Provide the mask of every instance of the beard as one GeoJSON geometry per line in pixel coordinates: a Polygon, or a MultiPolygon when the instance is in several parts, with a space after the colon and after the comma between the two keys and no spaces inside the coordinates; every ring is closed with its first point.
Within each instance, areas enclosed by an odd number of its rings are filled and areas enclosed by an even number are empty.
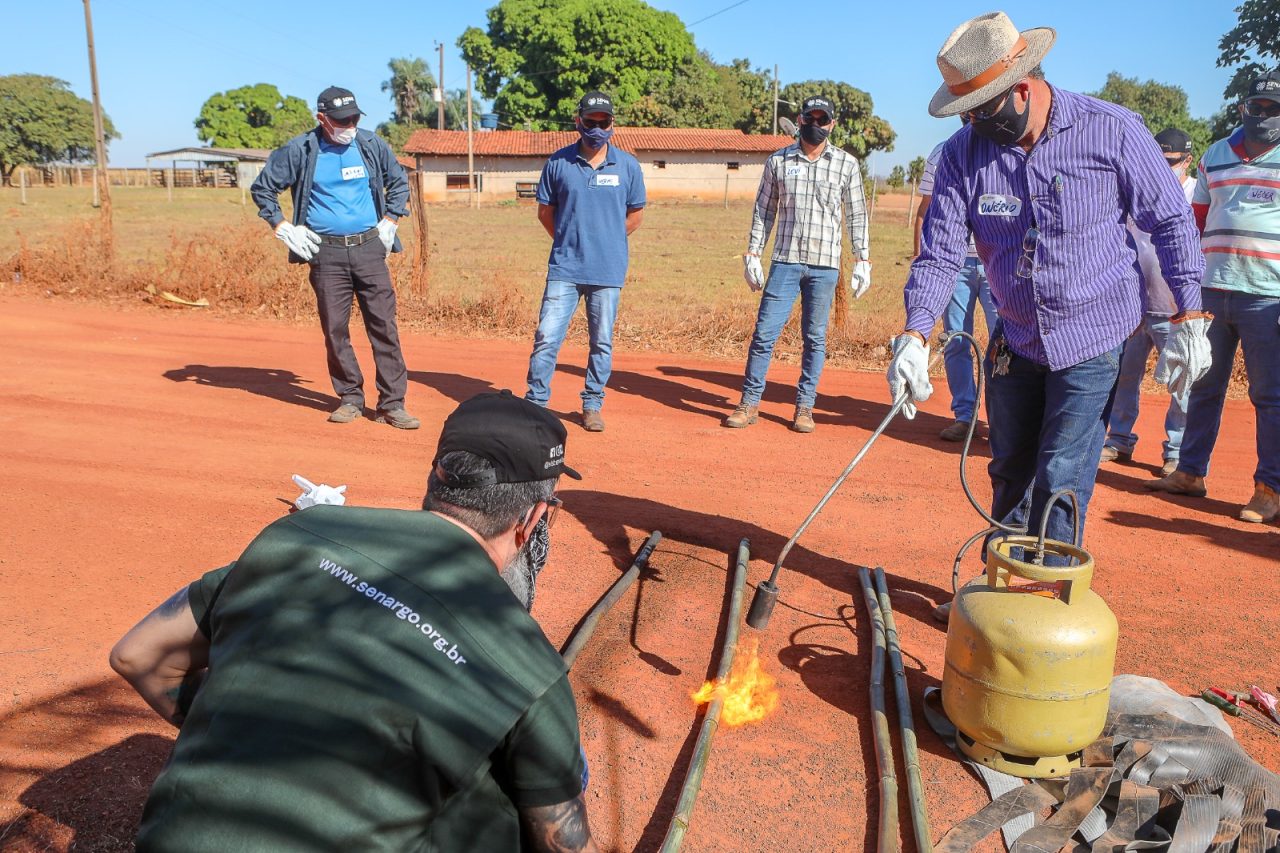
{"type": "Polygon", "coordinates": [[[549,530],[545,516],[537,524],[530,538],[501,571],[500,575],[517,599],[526,610],[531,610],[535,595],[537,578],[545,565],[549,551],[549,530]]]}

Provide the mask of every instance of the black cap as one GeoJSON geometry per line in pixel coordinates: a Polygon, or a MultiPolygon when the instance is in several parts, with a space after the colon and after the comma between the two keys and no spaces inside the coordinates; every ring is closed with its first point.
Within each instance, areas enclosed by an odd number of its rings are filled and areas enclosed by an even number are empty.
{"type": "Polygon", "coordinates": [[[582,115],[595,112],[602,112],[614,116],[614,107],[611,97],[603,92],[591,91],[583,95],[579,102],[577,114],[582,115]]]}
{"type": "Polygon", "coordinates": [[[1173,154],[1184,155],[1192,152],[1192,141],[1189,135],[1178,128],[1170,127],[1155,135],[1155,139],[1164,154],[1173,154]]]}
{"type": "Polygon", "coordinates": [[[1264,74],[1253,80],[1250,84],[1246,101],[1256,98],[1265,98],[1280,103],[1280,68],[1264,74]]]}
{"type": "Polygon", "coordinates": [[[510,390],[480,394],[465,401],[445,420],[433,462],[436,474],[445,485],[454,488],[472,488],[501,483],[533,482],[555,478],[563,474],[575,479],[582,479],[578,473],[564,464],[566,429],[558,418],[542,407],[513,395],[510,390]],[[463,476],[451,474],[438,464],[441,457],[452,451],[467,451],[488,460],[494,468],[481,475],[463,476]]]}
{"type": "Polygon", "coordinates": [[[317,112],[338,119],[345,119],[357,115],[363,115],[352,92],[341,87],[331,86],[320,93],[317,99],[317,112]]]}
{"type": "Polygon", "coordinates": [[[833,119],[835,118],[835,112],[833,102],[827,97],[820,95],[816,95],[808,98],[802,103],[801,115],[807,114],[812,111],[819,110],[824,112],[833,119]]]}

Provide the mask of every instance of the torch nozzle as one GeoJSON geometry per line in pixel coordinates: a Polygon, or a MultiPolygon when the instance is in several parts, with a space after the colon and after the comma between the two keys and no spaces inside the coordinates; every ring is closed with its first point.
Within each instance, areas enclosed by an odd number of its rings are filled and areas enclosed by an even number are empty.
{"type": "Polygon", "coordinates": [[[750,627],[757,630],[763,630],[767,627],[778,596],[778,586],[768,579],[759,584],[751,604],[746,620],[750,627]]]}

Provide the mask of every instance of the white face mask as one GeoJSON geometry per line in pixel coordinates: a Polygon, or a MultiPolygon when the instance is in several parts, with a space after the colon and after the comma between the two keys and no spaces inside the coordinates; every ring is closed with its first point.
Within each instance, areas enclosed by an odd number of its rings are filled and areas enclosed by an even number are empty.
{"type": "Polygon", "coordinates": [[[326,131],[333,143],[337,145],[348,145],[355,139],[357,130],[354,126],[349,128],[326,128],[326,131]]]}

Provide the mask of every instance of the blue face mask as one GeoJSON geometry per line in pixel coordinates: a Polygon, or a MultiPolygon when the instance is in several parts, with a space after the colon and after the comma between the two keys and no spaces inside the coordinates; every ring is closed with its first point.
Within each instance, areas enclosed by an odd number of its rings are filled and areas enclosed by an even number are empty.
{"type": "Polygon", "coordinates": [[[587,128],[579,126],[578,130],[583,141],[590,147],[594,149],[600,148],[609,142],[613,134],[613,128],[606,129],[600,128],[587,128]]]}

